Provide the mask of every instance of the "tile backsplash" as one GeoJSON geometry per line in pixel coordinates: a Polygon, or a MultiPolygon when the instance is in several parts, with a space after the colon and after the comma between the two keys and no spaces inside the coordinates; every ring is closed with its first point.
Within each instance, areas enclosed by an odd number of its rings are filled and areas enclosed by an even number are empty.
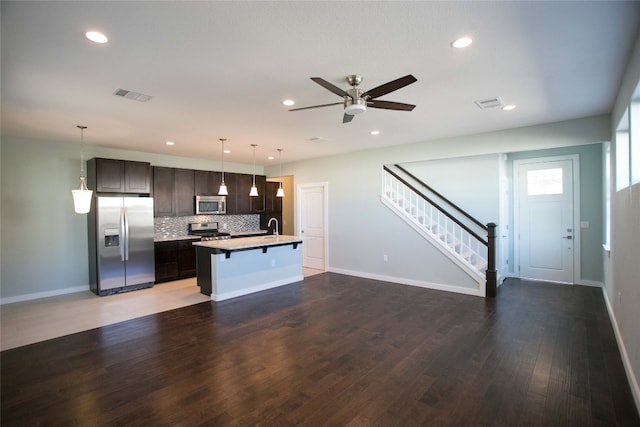
{"type": "Polygon", "coordinates": [[[154,231],[156,240],[183,236],[188,234],[188,224],[193,223],[218,222],[218,227],[220,231],[233,233],[234,232],[252,231],[260,229],[260,215],[198,215],[194,216],[174,217],[158,217],[154,218],[154,231]],[[226,223],[226,228],[223,227],[226,223]]]}

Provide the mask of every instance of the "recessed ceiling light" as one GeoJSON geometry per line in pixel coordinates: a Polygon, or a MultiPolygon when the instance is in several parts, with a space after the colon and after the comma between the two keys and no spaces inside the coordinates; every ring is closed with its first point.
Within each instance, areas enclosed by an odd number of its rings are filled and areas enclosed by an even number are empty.
{"type": "Polygon", "coordinates": [[[225,149],[224,152],[225,154],[229,154],[232,152],[228,149],[225,149]]]}
{"type": "Polygon", "coordinates": [[[268,160],[273,160],[276,158],[273,156],[268,156],[268,160]]]}
{"type": "Polygon", "coordinates": [[[467,47],[472,44],[473,40],[469,37],[462,37],[455,40],[451,43],[451,46],[455,48],[463,48],[467,47]]]}
{"type": "Polygon", "coordinates": [[[295,101],[290,99],[285,99],[287,100],[282,101],[282,104],[286,106],[293,106],[295,103],[295,101]]]}
{"type": "Polygon", "coordinates": [[[102,33],[95,31],[89,31],[85,33],[85,37],[91,41],[95,42],[96,43],[103,44],[108,42],[108,38],[102,33]]]}
{"type": "Polygon", "coordinates": [[[166,143],[165,144],[169,146],[171,146],[175,145],[175,142],[171,141],[166,141],[166,143]]]}
{"type": "Polygon", "coordinates": [[[378,130],[373,130],[369,133],[372,135],[379,135],[380,133],[380,131],[378,130]]]}
{"type": "Polygon", "coordinates": [[[509,104],[502,107],[502,110],[506,111],[510,111],[515,109],[516,107],[517,106],[513,104],[509,104]]]}

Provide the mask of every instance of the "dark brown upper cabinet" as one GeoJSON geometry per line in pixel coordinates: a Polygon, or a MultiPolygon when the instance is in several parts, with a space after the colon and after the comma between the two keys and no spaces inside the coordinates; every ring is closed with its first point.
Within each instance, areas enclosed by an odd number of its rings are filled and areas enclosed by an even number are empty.
{"type": "Polygon", "coordinates": [[[212,196],[217,195],[221,182],[221,172],[211,171],[196,170],[194,175],[195,181],[195,195],[202,196],[200,195],[208,196],[212,196]]]}
{"type": "Polygon", "coordinates": [[[87,161],[87,179],[89,187],[99,193],[141,194],[149,194],[151,190],[151,167],[150,163],[143,162],[119,160],[115,159],[94,158],[87,161]]]}
{"type": "Polygon", "coordinates": [[[264,212],[265,199],[266,176],[256,175],[255,180],[259,195],[255,197],[248,196],[253,182],[253,174],[246,174],[232,173],[230,174],[225,174],[225,178],[230,196],[227,199],[227,214],[259,214],[264,212]]]}
{"type": "Polygon", "coordinates": [[[154,216],[158,217],[163,216],[174,216],[174,204],[173,200],[174,188],[174,177],[173,168],[153,166],[153,187],[154,209],[154,216]]]}
{"type": "Polygon", "coordinates": [[[189,169],[175,169],[175,174],[174,178],[175,182],[175,193],[174,197],[175,203],[175,216],[189,216],[195,214],[195,202],[194,197],[195,193],[194,186],[194,171],[189,169]]]}
{"type": "Polygon", "coordinates": [[[187,216],[194,215],[195,210],[194,199],[195,192],[194,171],[189,169],[182,169],[163,167],[153,167],[153,178],[154,216],[187,216]]]}
{"type": "Polygon", "coordinates": [[[255,178],[255,183],[258,190],[259,196],[255,197],[250,197],[250,213],[265,213],[265,204],[266,182],[266,176],[256,175],[255,178]]]}
{"type": "Polygon", "coordinates": [[[250,208],[249,197],[248,195],[251,187],[251,176],[249,175],[236,173],[225,173],[225,179],[229,194],[227,197],[227,214],[243,214],[248,213],[250,208]]]}
{"type": "Polygon", "coordinates": [[[280,184],[279,182],[274,182],[270,181],[266,182],[265,199],[265,211],[267,214],[272,213],[282,213],[282,197],[275,197],[280,184]]]}

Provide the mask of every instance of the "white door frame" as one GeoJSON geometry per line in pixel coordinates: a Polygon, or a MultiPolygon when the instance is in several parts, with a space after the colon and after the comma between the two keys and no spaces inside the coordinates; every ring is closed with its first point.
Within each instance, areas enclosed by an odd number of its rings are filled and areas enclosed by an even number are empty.
{"type": "Polygon", "coordinates": [[[520,206],[519,187],[519,179],[518,172],[521,165],[526,164],[550,162],[556,161],[571,160],[572,164],[573,202],[573,261],[573,283],[578,283],[581,278],[581,254],[580,199],[580,163],[578,154],[514,160],[512,170],[513,176],[514,216],[514,275],[520,278],[520,269],[515,267],[520,265],[520,241],[519,237],[520,233],[519,210],[520,206]]]}
{"type": "Polygon", "coordinates": [[[511,203],[510,182],[507,162],[508,158],[506,154],[501,154],[499,161],[499,221],[497,230],[498,236],[498,259],[497,263],[498,275],[498,286],[501,283],[503,278],[510,276],[510,271],[513,267],[514,261],[510,259],[510,236],[511,230],[510,221],[511,203]]]}
{"type": "Polygon", "coordinates": [[[301,232],[302,230],[302,204],[303,200],[302,193],[305,188],[322,187],[323,191],[323,212],[324,218],[323,225],[324,253],[323,255],[324,259],[323,266],[324,264],[324,271],[328,271],[329,250],[328,231],[328,182],[319,182],[317,183],[313,183],[297,184],[296,189],[296,204],[295,209],[296,211],[295,216],[296,220],[295,225],[295,234],[303,238],[303,247],[304,245],[304,237],[301,232]]]}

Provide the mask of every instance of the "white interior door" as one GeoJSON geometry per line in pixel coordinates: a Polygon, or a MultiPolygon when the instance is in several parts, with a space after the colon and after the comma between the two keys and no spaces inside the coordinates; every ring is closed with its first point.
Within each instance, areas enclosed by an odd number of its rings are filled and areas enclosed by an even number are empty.
{"type": "Polygon", "coordinates": [[[326,264],[326,191],[326,184],[308,184],[300,185],[298,190],[299,212],[299,223],[298,227],[299,233],[303,240],[303,267],[325,270],[326,264]]]}
{"type": "Polygon", "coordinates": [[[542,280],[574,283],[575,259],[574,249],[578,235],[575,226],[577,205],[574,193],[576,183],[574,173],[577,173],[577,157],[552,160],[531,160],[514,162],[514,170],[517,174],[514,180],[516,184],[514,194],[517,199],[515,212],[516,238],[515,253],[520,277],[542,280]]]}

